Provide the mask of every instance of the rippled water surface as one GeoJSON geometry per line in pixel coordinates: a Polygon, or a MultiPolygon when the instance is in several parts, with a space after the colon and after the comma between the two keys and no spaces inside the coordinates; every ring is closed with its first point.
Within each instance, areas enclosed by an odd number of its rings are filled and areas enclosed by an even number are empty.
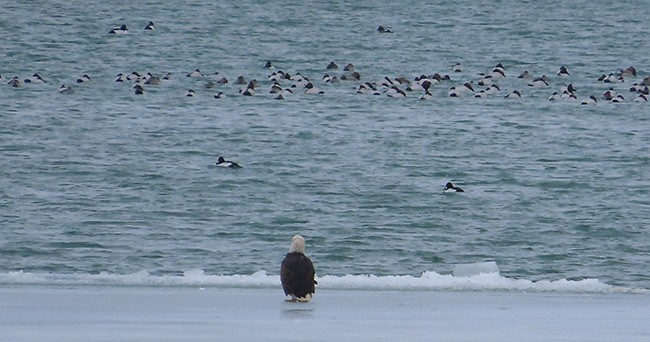
{"type": "Polygon", "coordinates": [[[107,2],[65,1],[8,2],[0,11],[0,107],[0,259],[0,271],[63,274],[129,274],[144,270],[159,275],[172,275],[198,268],[209,274],[249,274],[263,269],[275,275],[292,235],[302,233],[320,274],[418,275],[425,271],[450,272],[454,264],[495,260],[504,276],[536,280],[597,278],[609,284],[650,289],[650,218],[650,143],[648,103],[633,102],[629,87],[650,74],[650,39],[647,33],[648,9],[633,2],[572,2],[468,1],[440,3],[374,1],[354,2],[297,2],[129,1],[107,2]],[[386,76],[412,78],[435,73],[449,74],[452,80],[432,86],[433,99],[419,101],[420,91],[408,93],[406,98],[355,94],[355,88],[364,81],[379,82],[386,76]],[[478,73],[489,73],[498,62],[505,66],[507,78],[498,81],[502,92],[489,98],[447,97],[449,87],[479,79],[478,73]],[[325,94],[308,96],[298,89],[276,102],[266,76],[279,69],[310,78],[325,94]],[[134,95],[131,83],[114,83],[115,75],[134,71],[159,75],[172,72],[172,79],[147,88],[144,96],[134,95]],[[577,87],[578,102],[546,101],[550,94],[571,82],[577,87]],[[634,65],[639,73],[621,83],[605,84],[596,78],[634,65]],[[242,97],[233,81],[239,75],[260,81],[255,97],[242,97]],[[362,81],[322,82],[323,74],[342,76],[345,64],[353,63],[362,81]],[[517,76],[523,71],[551,77],[549,88],[533,88],[517,76]],[[16,74],[22,81],[38,72],[48,83],[13,88],[5,83],[16,74]],[[610,87],[627,97],[625,103],[610,103],[600,97],[610,87]],[[214,162],[222,155],[243,165],[242,169],[217,168],[214,162]],[[465,189],[465,193],[442,193],[448,180],[465,189]],[[206,90],[205,83],[226,76],[231,83],[206,90]],[[107,35],[108,30],[126,23],[129,35],[107,35]],[[581,106],[579,101],[593,94],[600,98],[597,106],[581,106]],[[55,92],[62,83],[73,86],[75,93],[66,95],[55,92]],[[568,79],[555,76],[562,64],[572,72],[568,79]],[[184,75],[198,67],[207,77],[189,78],[184,75]],[[515,88],[523,93],[521,100],[503,98],[515,88]],[[86,84],[74,83],[84,72],[93,78],[86,84]],[[377,25],[389,26],[394,33],[378,34],[377,25]],[[156,31],[141,30],[150,19],[156,23],[156,31]],[[325,68],[333,60],[342,67],[334,72],[325,68]],[[459,74],[450,70],[457,61],[464,67],[459,74]],[[198,92],[195,98],[184,97],[190,87],[198,92]],[[263,69],[266,60],[274,62],[275,70],[263,69]],[[228,95],[222,99],[212,97],[218,90],[228,95]]]}

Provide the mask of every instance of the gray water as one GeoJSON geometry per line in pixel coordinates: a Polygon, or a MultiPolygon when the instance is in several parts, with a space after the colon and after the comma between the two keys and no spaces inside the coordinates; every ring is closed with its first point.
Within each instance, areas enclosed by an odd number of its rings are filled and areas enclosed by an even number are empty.
{"type": "Polygon", "coordinates": [[[632,102],[628,88],[650,74],[650,39],[647,33],[648,8],[633,2],[575,2],[465,1],[445,3],[379,1],[349,2],[160,1],[89,2],[85,1],[9,1],[0,7],[0,157],[0,274],[19,270],[37,274],[128,274],[145,270],[154,275],[176,275],[197,267],[209,274],[249,274],[263,269],[275,275],[292,235],[302,233],[320,274],[418,275],[425,271],[450,272],[454,264],[494,260],[506,277],[539,280],[597,278],[609,284],[650,289],[649,172],[650,141],[648,104],[632,102]],[[403,99],[355,94],[355,87],[364,81],[379,82],[384,76],[409,78],[439,72],[453,79],[433,86],[434,98],[421,102],[417,91],[403,99]],[[277,102],[268,91],[266,61],[285,71],[308,77],[326,93],[317,97],[296,92],[277,102]],[[501,93],[486,99],[446,97],[450,86],[478,79],[477,73],[487,73],[498,63],[505,65],[507,77],[499,82],[501,93]],[[115,75],[134,71],[162,75],[171,71],[173,79],[148,88],[144,96],[134,95],[131,83],[114,83],[115,75]],[[325,73],[343,75],[326,69],[328,62],[353,63],[363,79],[328,85],[320,80],[325,73]],[[600,99],[596,106],[581,106],[579,102],[547,101],[547,96],[569,82],[575,84],[580,100],[594,94],[600,99]],[[639,75],[616,85],[597,82],[598,76],[635,65],[639,75]],[[524,70],[552,78],[549,88],[532,88],[516,76],[524,70]],[[243,97],[233,81],[239,75],[260,81],[257,96],[243,97]],[[198,68],[211,78],[226,76],[231,83],[205,90],[206,79],[188,78],[185,74],[198,68]],[[5,83],[16,74],[21,80],[37,72],[49,83],[12,88],[5,83]],[[601,100],[601,94],[612,86],[628,100],[618,104],[601,100]],[[219,155],[241,163],[242,169],[221,169],[214,164],[219,155]],[[465,189],[464,193],[449,194],[441,191],[448,180],[465,189]],[[129,35],[107,35],[108,30],[126,23],[129,35]],[[55,92],[62,83],[73,86],[75,93],[66,95],[55,92]],[[572,72],[567,80],[554,75],[563,64],[572,72]],[[524,94],[519,100],[502,97],[516,88],[524,94]],[[93,81],[76,85],[75,80],[86,72],[93,81]],[[156,24],[155,32],[141,30],[150,19],[156,24]],[[379,34],[377,25],[389,26],[395,33],[379,34]],[[464,65],[461,74],[450,71],[457,61],[464,65]],[[194,99],[183,96],[190,87],[198,92],[194,99]],[[228,94],[224,99],[212,98],[217,90],[228,94]]]}

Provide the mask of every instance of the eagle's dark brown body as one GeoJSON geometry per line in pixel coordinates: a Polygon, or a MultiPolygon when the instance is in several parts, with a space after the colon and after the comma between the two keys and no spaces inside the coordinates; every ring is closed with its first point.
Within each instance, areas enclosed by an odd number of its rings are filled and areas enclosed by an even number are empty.
{"type": "Polygon", "coordinates": [[[285,294],[291,296],[291,301],[309,301],[315,292],[315,269],[311,260],[304,254],[300,252],[288,252],[281,265],[280,275],[283,289],[285,294]]]}

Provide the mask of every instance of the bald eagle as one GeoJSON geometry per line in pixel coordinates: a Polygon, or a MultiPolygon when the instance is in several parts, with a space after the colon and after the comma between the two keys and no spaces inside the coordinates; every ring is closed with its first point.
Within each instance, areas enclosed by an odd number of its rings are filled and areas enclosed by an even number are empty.
{"type": "Polygon", "coordinates": [[[315,292],[315,286],[317,283],[315,279],[315,268],[310,258],[305,255],[305,241],[303,237],[299,235],[295,235],[292,239],[291,245],[289,250],[281,264],[280,276],[284,294],[291,297],[286,301],[297,302],[309,302],[315,292]]]}

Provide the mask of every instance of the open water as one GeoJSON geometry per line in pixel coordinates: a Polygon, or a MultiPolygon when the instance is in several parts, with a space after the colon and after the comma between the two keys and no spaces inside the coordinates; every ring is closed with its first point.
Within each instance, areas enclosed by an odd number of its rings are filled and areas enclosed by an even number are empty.
{"type": "MultiPolygon", "coordinates": [[[[293,234],[302,234],[320,277],[374,275],[388,283],[392,276],[447,275],[459,264],[496,261],[502,278],[540,283],[588,280],[623,288],[650,289],[650,108],[646,102],[634,102],[629,87],[650,75],[650,36],[646,33],[650,10],[634,1],[468,1],[440,2],[374,1],[279,1],[6,1],[0,10],[0,283],[9,284],[64,282],[100,284],[108,278],[130,284],[169,284],[171,279],[194,279],[193,284],[212,284],[219,277],[244,277],[240,285],[254,285],[259,277],[275,280],[293,234]],[[407,92],[407,98],[355,94],[362,82],[435,73],[450,75],[451,80],[431,86],[432,99],[418,100],[423,91],[407,92]],[[502,91],[487,98],[447,97],[450,87],[472,81],[478,92],[479,73],[489,73],[499,62],[506,68],[506,78],[497,81],[502,91]],[[282,101],[274,100],[267,75],[279,70],[308,77],[324,94],[307,96],[299,86],[282,101]],[[134,72],[173,76],[135,96],[131,82],[114,82],[116,74],[134,72]],[[239,75],[259,81],[255,97],[240,96],[234,81],[239,75]],[[362,80],[324,83],[323,74],[343,76],[346,63],[353,63],[362,80]],[[638,71],[621,83],[598,82],[599,75],[619,72],[631,65],[638,71]],[[578,101],[547,101],[551,93],[572,82],[578,101]],[[516,78],[525,69],[535,76],[548,75],[551,84],[543,89],[526,86],[532,80],[516,78]],[[7,83],[14,75],[23,80],[38,72],[48,83],[11,87],[7,83]],[[625,96],[625,103],[606,102],[601,94],[611,88],[625,96]],[[240,163],[241,170],[215,167],[219,155],[240,163]],[[447,181],[465,189],[464,193],[443,193],[447,181]],[[226,76],[230,82],[207,90],[206,83],[226,76]],[[126,24],[130,33],[111,36],[109,29],[126,24]],[[74,87],[72,95],[56,93],[61,83],[74,87]],[[579,105],[589,94],[598,97],[597,105],[579,105]],[[516,88],[523,94],[519,100],[503,98],[516,88]],[[571,73],[567,79],[555,75],[563,64],[571,73]],[[184,76],[197,68],[206,75],[202,79],[184,76]],[[87,73],[92,80],[78,85],[74,80],[87,73]],[[377,33],[378,25],[389,26],[393,33],[377,33]],[[157,25],[154,31],[142,30],[150,19],[157,25]],[[275,65],[274,71],[262,68],[268,59],[275,65]],[[325,69],[332,60],[341,67],[337,70],[325,69]],[[195,89],[197,97],[185,97],[186,89],[195,89]],[[463,72],[452,72],[454,64],[461,63],[463,72]],[[220,91],[227,95],[220,100],[212,96],[220,91]]],[[[493,288],[488,281],[474,288],[493,288]]]]}

